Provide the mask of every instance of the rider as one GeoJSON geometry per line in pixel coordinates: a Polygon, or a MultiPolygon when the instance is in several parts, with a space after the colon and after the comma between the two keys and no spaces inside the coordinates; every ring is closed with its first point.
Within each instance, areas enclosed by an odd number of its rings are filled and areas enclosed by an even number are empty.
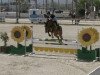
{"type": "Polygon", "coordinates": [[[56,23],[56,26],[60,25],[57,23],[57,19],[54,14],[50,14],[52,15],[50,17],[53,22],[56,23]]]}
{"type": "Polygon", "coordinates": [[[48,20],[46,21],[51,20],[53,20],[51,21],[57,22],[57,20],[54,14],[51,14],[49,10],[45,15],[44,13],[44,17],[48,20]]]}
{"type": "Polygon", "coordinates": [[[50,14],[51,16],[50,11],[48,11],[46,15],[47,15],[47,22],[50,18],[50,14]]]}
{"type": "Polygon", "coordinates": [[[45,27],[49,27],[47,26],[48,21],[50,21],[50,19],[53,24],[52,24],[48,26],[53,30],[51,31],[55,30],[55,28],[59,27],[59,23],[58,25],[57,20],[54,14],[50,14],[50,12],[48,11],[45,18],[46,18],[46,23],[45,27]]]}
{"type": "Polygon", "coordinates": [[[46,15],[45,13],[44,16],[46,20],[44,23],[45,23],[45,32],[47,32],[47,28],[49,28],[51,27],[47,25],[49,24],[47,24],[50,19],[50,14],[51,16],[50,11],[47,11],[46,15]]]}
{"type": "Polygon", "coordinates": [[[46,11],[48,12],[45,14],[44,13],[44,18],[46,18],[46,23],[49,19],[50,21],[50,14],[51,16],[50,11],[46,11]]]}

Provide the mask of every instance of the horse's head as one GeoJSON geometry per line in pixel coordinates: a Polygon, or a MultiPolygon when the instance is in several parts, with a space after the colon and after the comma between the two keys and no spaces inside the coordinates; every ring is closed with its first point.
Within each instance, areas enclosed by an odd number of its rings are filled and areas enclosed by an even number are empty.
{"type": "Polygon", "coordinates": [[[47,22],[47,24],[52,24],[53,23],[52,19],[48,19],[47,22]]]}

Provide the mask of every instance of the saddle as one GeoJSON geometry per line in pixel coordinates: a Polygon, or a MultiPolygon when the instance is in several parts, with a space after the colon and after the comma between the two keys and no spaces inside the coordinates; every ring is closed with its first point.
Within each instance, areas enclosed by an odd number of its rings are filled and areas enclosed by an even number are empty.
{"type": "Polygon", "coordinates": [[[56,30],[59,26],[59,23],[58,25],[56,21],[48,20],[46,23],[45,27],[47,27],[47,28],[52,30],[52,31],[56,30]]]}

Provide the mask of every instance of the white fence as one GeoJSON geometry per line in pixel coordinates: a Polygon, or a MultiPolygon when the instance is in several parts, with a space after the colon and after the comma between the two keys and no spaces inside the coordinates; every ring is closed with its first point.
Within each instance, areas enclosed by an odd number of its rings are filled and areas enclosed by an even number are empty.
{"type": "MultiPolygon", "coordinates": [[[[15,18],[16,16],[16,12],[3,12],[5,15],[5,17],[10,18],[15,18]]],[[[55,12],[55,16],[59,18],[64,18],[68,17],[68,13],[63,13],[59,14],[61,13],[56,14],[55,12]]],[[[29,17],[29,13],[20,13],[20,17],[23,18],[28,18],[29,17]]],[[[1,16],[1,12],[0,14],[1,16]]]]}
{"type": "MultiPolygon", "coordinates": [[[[5,17],[10,18],[15,18],[16,16],[16,12],[5,12],[5,17]]],[[[20,13],[20,17],[23,18],[28,18],[29,16],[29,14],[27,13],[20,13]]]]}

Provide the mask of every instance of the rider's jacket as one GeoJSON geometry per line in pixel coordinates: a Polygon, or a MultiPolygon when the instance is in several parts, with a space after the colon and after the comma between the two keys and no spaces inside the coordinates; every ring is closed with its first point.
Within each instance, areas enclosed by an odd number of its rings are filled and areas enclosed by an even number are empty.
{"type": "Polygon", "coordinates": [[[57,18],[55,17],[50,19],[53,21],[56,21],[57,23],[57,18]]]}

